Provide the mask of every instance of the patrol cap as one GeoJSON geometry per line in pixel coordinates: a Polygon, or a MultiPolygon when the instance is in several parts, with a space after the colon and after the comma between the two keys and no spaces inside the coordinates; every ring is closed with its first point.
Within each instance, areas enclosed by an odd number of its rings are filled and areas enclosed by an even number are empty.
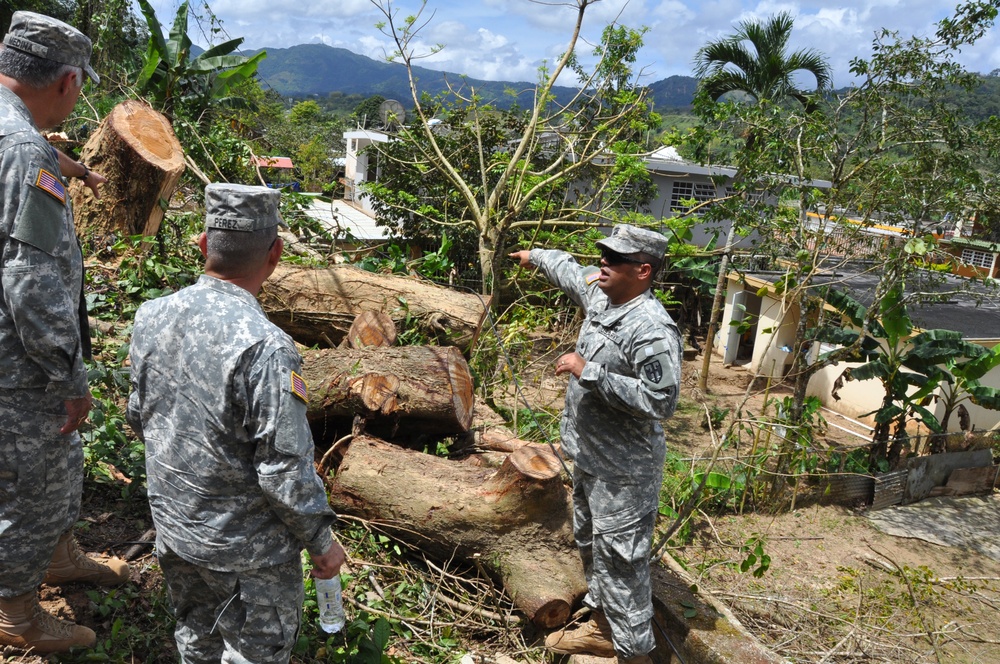
{"type": "Polygon", "coordinates": [[[661,260],[666,252],[668,241],[664,235],[654,231],[626,224],[619,224],[614,226],[609,236],[594,243],[599,247],[626,255],[642,252],[661,260]]]}
{"type": "Polygon", "coordinates": [[[278,226],[286,227],[279,214],[280,191],[266,187],[224,183],[212,183],[205,187],[206,213],[206,229],[218,229],[250,232],[278,226]]]}
{"type": "Polygon", "coordinates": [[[34,56],[63,64],[82,68],[86,75],[96,83],[100,81],[99,77],[89,64],[92,51],[92,42],[88,37],[75,28],[63,22],[48,16],[28,11],[18,11],[13,14],[9,29],[3,40],[7,46],[34,56]]]}

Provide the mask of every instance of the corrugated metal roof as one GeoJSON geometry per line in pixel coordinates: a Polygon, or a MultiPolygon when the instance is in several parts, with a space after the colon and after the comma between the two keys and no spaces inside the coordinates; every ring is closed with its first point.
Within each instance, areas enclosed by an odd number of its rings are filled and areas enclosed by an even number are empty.
{"type": "Polygon", "coordinates": [[[388,238],[387,229],[376,225],[374,217],[344,201],[340,199],[327,200],[313,199],[309,208],[305,210],[306,214],[318,220],[336,237],[342,238],[348,233],[356,239],[361,240],[383,240],[388,238]]]}
{"type": "Polygon", "coordinates": [[[254,156],[254,164],[259,167],[272,168],[293,169],[294,167],[290,157],[272,156],[254,156]]]}

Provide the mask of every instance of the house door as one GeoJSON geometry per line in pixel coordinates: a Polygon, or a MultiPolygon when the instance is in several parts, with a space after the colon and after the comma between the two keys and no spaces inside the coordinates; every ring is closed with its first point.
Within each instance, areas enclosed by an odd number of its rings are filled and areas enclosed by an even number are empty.
{"type": "Polygon", "coordinates": [[[742,290],[734,294],[732,308],[731,323],[728,332],[727,341],[723,358],[723,365],[731,365],[736,361],[739,349],[740,339],[741,335],[738,324],[743,321],[746,313],[746,291],[742,290]]]}

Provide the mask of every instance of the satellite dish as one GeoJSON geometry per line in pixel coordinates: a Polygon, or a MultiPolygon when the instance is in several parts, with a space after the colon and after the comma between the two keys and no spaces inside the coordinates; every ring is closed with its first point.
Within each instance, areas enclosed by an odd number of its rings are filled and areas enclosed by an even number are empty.
{"type": "Polygon", "coordinates": [[[382,102],[379,107],[379,112],[383,127],[393,127],[402,125],[405,119],[405,110],[402,104],[398,101],[389,99],[382,102]]]}

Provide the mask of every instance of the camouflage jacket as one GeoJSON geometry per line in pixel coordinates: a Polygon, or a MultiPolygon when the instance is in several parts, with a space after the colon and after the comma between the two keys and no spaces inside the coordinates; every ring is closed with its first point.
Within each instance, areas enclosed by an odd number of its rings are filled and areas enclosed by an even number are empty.
{"type": "Polygon", "coordinates": [[[42,389],[62,400],[84,397],[88,394],[86,371],[83,361],[80,315],[83,272],[81,251],[76,237],[68,193],[63,182],[55,153],[38,131],[28,110],[17,96],[7,88],[0,86],[0,246],[0,389],[42,389]]]}
{"type": "Polygon", "coordinates": [[[276,565],[298,557],[303,547],[313,554],[324,554],[332,543],[330,528],[336,518],[328,504],[324,487],[313,466],[314,446],[307,421],[305,385],[297,375],[301,359],[290,337],[268,320],[252,294],[233,284],[203,275],[197,283],[176,293],[143,304],[136,314],[130,351],[132,370],[127,420],[145,442],[148,495],[159,539],[185,560],[217,571],[241,571],[276,565]]]}
{"type": "Polygon", "coordinates": [[[539,267],[549,279],[583,309],[585,316],[575,351],[587,361],[579,379],[570,377],[561,427],[562,447],[581,470],[607,481],[627,484],[648,482],[660,476],[665,455],[664,433],[659,420],[670,417],[675,410],[679,389],[682,346],[676,325],[649,290],[620,306],[611,306],[607,297],[597,284],[598,267],[581,267],[569,254],[561,251],[534,249],[530,252],[531,263],[539,267]]]}

